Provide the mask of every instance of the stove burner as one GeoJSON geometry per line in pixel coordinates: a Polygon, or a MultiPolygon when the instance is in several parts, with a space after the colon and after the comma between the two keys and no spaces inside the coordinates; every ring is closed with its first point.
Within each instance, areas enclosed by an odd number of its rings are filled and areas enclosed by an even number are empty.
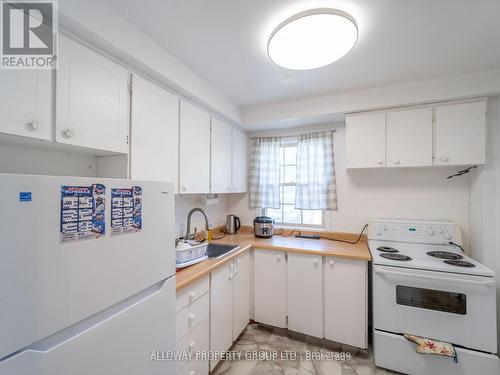
{"type": "Polygon", "coordinates": [[[379,255],[384,258],[399,261],[408,261],[412,260],[412,258],[408,256],[402,254],[390,253],[383,253],[379,255]]]}
{"type": "Polygon", "coordinates": [[[463,267],[467,267],[471,268],[476,266],[472,263],[467,261],[461,260],[444,260],[445,263],[456,266],[463,267]]]}
{"type": "Polygon", "coordinates": [[[389,253],[398,253],[399,251],[391,247],[386,246],[382,246],[377,248],[378,251],[389,253]]]}
{"type": "Polygon", "coordinates": [[[459,254],[445,251],[431,251],[426,253],[429,255],[433,257],[441,259],[454,260],[458,260],[463,258],[463,256],[459,254]]]}

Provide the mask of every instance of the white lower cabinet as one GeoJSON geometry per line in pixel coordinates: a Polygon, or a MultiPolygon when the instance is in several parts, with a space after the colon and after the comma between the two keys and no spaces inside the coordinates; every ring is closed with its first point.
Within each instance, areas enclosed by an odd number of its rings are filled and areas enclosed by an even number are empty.
{"type": "MultiPolygon", "coordinates": [[[[231,261],[223,265],[211,273],[210,296],[210,350],[219,352],[228,350],[247,325],[249,321],[250,313],[251,283],[251,257],[248,250],[231,261]]],[[[213,370],[219,362],[218,360],[210,361],[210,370],[213,370]]]]}
{"type": "Polygon", "coordinates": [[[324,325],[324,336],[326,339],[350,345],[361,348],[367,348],[367,261],[330,257],[325,257],[323,266],[324,294],[324,312],[325,316],[324,325]]]}
{"type": "Polygon", "coordinates": [[[288,311],[288,329],[316,337],[323,337],[323,289],[322,266],[322,256],[297,253],[289,253],[287,265],[288,295],[287,301],[288,311]]]}
{"type": "Polygon", "coordinates": [[[252,277],[251,276],[252,269],[250,252],[247,251],[234,260],[234,276],[233,299],[233,341],[236,340],[248,324],[250,319],[251,286],[252,277]]]}
{"type": "MultiPolygon", "coordinates": [[[[210,296],[210,351],[224,351],[230,348],[233,342],[233,333],[232,329],[233,313],[233,288],[234,266],[233,262],[229,262],[219,268],[211,273],[210,296]]],[[[217,360],[210,361],[210,370],[214,369],[218,362],[217,360]]]]}
{"type": "Polygon", "coordinates": [[[287,303],[286,292],[286,261],[285,252],[254,249],[254,270],[255,274],[254,291],[254,321],[277,327],[286,328],[287,303]]]}
{"type": "MultiPolygon", "coordinates": [[[[199,351],[204,352],[208,351],[209,347],[209,277],[207,276],[190,286],[183,289],[177,293],[176,300],[176,351],[179,353],[194,353],[199,351]]],[[[190,375],[207,375],[209,371],[208,368],[208,360],[197,360],[193,358],[190,360],[176,362],[176,373],[190,375]]]]}

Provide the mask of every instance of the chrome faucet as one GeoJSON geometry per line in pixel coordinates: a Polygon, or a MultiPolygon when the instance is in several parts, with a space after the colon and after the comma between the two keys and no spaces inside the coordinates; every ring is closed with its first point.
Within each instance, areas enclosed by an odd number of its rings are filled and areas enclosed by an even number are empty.
{"type": "Polygon", "coordinates": [[[195,238],[195,235],[190,233],[191,227],[191,217],[193,213],[197,211],[201,213],[204,216],[206,224],[206,230],[209,231],[212,227],[212,226],[205,211],[201,208],[198,207],[191,209],[187,217],[187,227],[186,234],[184,238],[186,240],[190,240],[195,238]]]}

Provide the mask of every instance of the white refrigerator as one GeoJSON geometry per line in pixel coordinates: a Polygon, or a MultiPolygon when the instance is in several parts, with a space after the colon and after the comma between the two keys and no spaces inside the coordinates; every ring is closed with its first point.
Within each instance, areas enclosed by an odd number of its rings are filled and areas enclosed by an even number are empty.
{"type": "Polygon", "coordinates": [[[174,202],[173,183],[109,179],[16,175],[0,174],[0,375],[70,375],[174,374],[176,363],[151,360],[152,354],[175,349],[175,289],[174,202]]]}

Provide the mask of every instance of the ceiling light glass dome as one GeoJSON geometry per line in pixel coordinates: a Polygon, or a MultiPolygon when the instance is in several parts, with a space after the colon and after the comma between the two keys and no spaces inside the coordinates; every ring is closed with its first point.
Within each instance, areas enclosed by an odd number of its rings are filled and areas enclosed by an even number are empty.
{"type": "Polygon", "coordinates": [[[332,9],[316,9],[300,13],[284,21],[272,32],[268,42],[268,54],[272,61],[285,68],[296,70],[306,70],[318,68],[329,64],[343,57],[353,48],[358,38],[358,31],[356,22],[350,15],[344,12],[332,9]]]}

